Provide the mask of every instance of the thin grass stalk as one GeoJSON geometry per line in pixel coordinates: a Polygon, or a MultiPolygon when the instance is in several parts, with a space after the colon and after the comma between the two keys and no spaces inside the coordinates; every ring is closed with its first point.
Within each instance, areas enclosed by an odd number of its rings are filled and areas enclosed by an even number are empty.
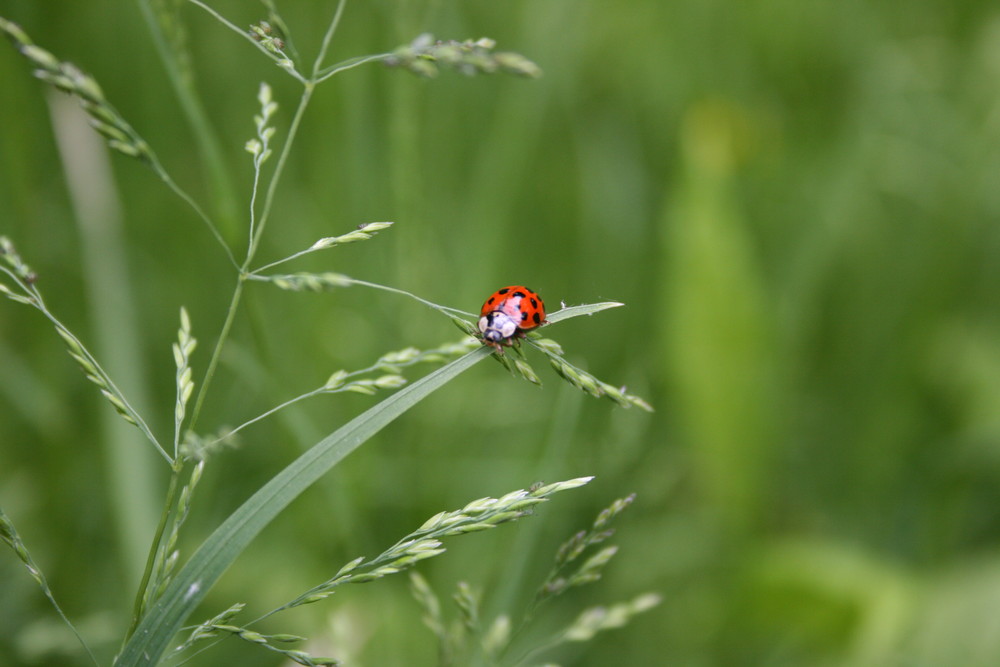
{"type": "Polygon", "coordinates": [[[336,31],[346,4],[346,0],[339,0],[334,16],[325,34],[316,58],[313,65],[312,76],[313,82],[316,82],[319,75],[334,34],[336,31]]]}
{"type": "Polygon", "coordinates": [[[406,296],[445,314],[451,316],[458,316],[473,317],[472,313],[458,309],[440,305],[419,297],[412,293],[401,289],[357,279],[350,278],[350,283],[406,296]]]}
{"type": "Polygon", "coordinates": [[[348,59],[324,69],[316,75],[315,82],[318,84],[341,72],[349,70],[370,62],[376,62],[385,60],[393,55],[390,51],[385,53],[375,54],[348,59]]]}
{"type": "Polygon", "coordinates": [[[194,406],[188,426],[188,431],[193,431],[197,423],[206,394],[217,367],[225,343],[234,322],[244,287],[245,281],[241,278],[237,282],[227,311],[227,315],[212,353],[204,376],[197,392],[194,406]]]}
{"type": "Polygon", "coordinates": [[[225,435],[208,444],[214,444],[231,437],[246,428],[269,417],[274,414],[290,406],[312,397],[326,393],[328,393],[324,386],[297,396],[282,403],[251,419],[226,432],[225,435]]]}
{"type": "Polygon", "coordinates": [[[164,183],[187,204],[191,207],[207,226],[215,239],[222,247],[231,264],[235,267],[239,266],[229,246],[213,221],[193,198],[177,184],[154,156],[151,160],[151,166],[164,183]]]}
{"type": "Polygon", "coordinates": [[[246,258],[241,269],[246,272],[256,253],[273,205],[274,197],[281,179],[286,162],[297,137],[297,133],[316,84],[307,80],[304,84],[303,93],[292,119],[289,129],[287,138],[281,150],[265,196],[264,204],[260,216],[258,226],[249,244],[246,258]]]}

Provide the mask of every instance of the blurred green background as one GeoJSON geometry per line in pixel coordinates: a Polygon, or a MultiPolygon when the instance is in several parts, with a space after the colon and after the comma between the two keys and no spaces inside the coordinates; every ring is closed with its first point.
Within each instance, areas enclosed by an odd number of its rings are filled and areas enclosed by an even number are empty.
{"type": "MultiPolygon", "coordinates": [[[[541,481],[596,474],[588,488],[563,494],[528,521],[450,542],[448,554],[420,566],[445,600],[459,579],[484,587],[487,611],[519,610],[549,569],[553,550],[612,500],[636,490],[639,499],[618,523],[621,550],[602,581],[562,598],[539,619],[540,631],[566,624],[582,607],[659,591],[665,602],[627,627],[546,657],[575,665],[996,665],[1000,660],[1000,186],[1000,7],[975,0],[703,2],[551,0],[385,1],[349,2],[331,52],[331,61],[394,49],[424,31],[443,39],[489,38],[536,61],[546,74],[537,81],[444,73],[434,81],[373,65],[346,72],[318,88],[277,199],[259,262],[271,261],[372,220],[398,223],[375,240],[310,256],[288,270],[338,271],[472,311],[501,284],[527,283],[551,305],[620,300],[628,306],[552,328],[572,361],[652,402],[653,416],[582,396],[538,363],[543,389],[513,379],[494,363],[482,363],[421,404],[344,462],[260,537],[209,597],[201,619],[241,599],[259,613],[320,582],[357,555],[373,556],[436,512],[541,481]]],[[[98,353],[161,434],[172,426],[177,311],[186,305],[201,345],[194,358],[199,381],[235,282],[226,260],[199,220],[142,165],[112,155],[111,200],[95,203],[89,224],[71,198],[51,119],[63,102],[30,76],[28,64],[5,44],[0,50],[0,227],[35,270],[50,307],[98,353]]],[[[0,498],[68,612],[106,657],[117,644],[168,473],[160,458],[107,407],[38,313],[7,300],[0,307],[0,498]]],[[[241,256],[252,171],[242,144],[253,135],[259,81],[275,88],[279,147],[301,90],[273,64],[198,8],[179,2],[192,71],[231,182],[227,195],[204,166],[204,143],[185,120],[137,2],[0,0],[0,14],[22,25],[37,43],[90,72],[183,187],[216,216],[241,256]]],[[[435,346],[460,336],[448,321],[406,299],[362,289],[295,295],[251,284],[200,427],[236,424],[324,381],[336,369],[365,367],[388,349],[435,346]]],[[[435,648],[402,576],[352,589],[260,628],[310,635],[310,649],[370,665],[433,664],[435,648]]],[[[250,493],[308,446],[378,399],[322,397],[246,432],[240,447],[211,459],[182,546],[186,554],[250,493]]],[[[15,557],[0,556],[0,665],[52,664],[74,646],[15,557]]],[[[280,3],[304,61],[310,64],[334,3],[280,3]]],[[[229,641],[191,664],[275,665],[273,655],[229,641]]],[[[216,0],[211,4],[241,28],[266,17],[258,3],[216,0]]],[[[100,196],[101,173],[85,166],[82,192],[100,196]]]]}

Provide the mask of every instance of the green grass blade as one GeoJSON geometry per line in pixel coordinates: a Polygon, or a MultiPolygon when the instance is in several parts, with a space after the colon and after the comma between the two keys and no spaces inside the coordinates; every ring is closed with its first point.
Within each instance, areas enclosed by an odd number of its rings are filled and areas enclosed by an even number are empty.
{"type": "Polygon", "coordinates": [[[116,663],[117,667],[151,666],[159,663],[171,640],[197,605],[223,573],[259,532],[296,497],[351,452],[412,406],[457,375],[491,354],[491,348],[481,347],[437,370],[368,410],[315,445],[275,476],[240,507],[207,539],[177,575],[164,593],[151,608],[123,649],[116,663]]]}
{"type": "Polygon", "coordinates": [[[626,305],[619,302],[601,302],[601,303],[577,305],[578,306],[569,306],[548,314],[546,320],[551,324],[566,319],[583,315],[591,315],[604,310],[626,305]]]}

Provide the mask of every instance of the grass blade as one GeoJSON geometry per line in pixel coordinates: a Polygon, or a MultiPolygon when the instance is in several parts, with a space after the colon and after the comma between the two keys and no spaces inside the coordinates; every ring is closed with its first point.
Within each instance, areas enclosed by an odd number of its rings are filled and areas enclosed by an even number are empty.
{"type": "Polygon", "coordinates": [[[618,302],[600,302],[600,303],[571,306],[565,307],[557,311],[553,312],[547,314],[547,321],[551,324],[566,319],[583,315],[592,315],[598,312],[612,308],[624,306],[625,304],[618,302]]]}
{"type": "Polygon", "coordinates": [[[159,663],[171,640],[197,605],[223,573],[259,532],[296,497],[351,452],[396,418],[436,389],[491,354],[491,348],[481,347],[437,370],[363,413],[312,447],[268,482],[230,516],[202,545],[181,570],[163,594],[151,608],[123,649],[116,663],[117,667],[151,666],[159,663]]]}

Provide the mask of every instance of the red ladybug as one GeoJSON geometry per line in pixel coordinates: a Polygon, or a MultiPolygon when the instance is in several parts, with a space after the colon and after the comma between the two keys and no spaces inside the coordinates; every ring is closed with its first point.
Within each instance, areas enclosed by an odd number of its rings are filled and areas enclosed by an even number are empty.
{"type": "Polygon", "coordinates": [[[515,285],[499,289],[485,301],[482,307],[478,326],[484,342],[500,350],[502,345],[510,345],[512,338],[523,336],[525,331],[535,328],[545,323],[545,310],[544,303],[537,293],[524,286],[515,285]]]}

